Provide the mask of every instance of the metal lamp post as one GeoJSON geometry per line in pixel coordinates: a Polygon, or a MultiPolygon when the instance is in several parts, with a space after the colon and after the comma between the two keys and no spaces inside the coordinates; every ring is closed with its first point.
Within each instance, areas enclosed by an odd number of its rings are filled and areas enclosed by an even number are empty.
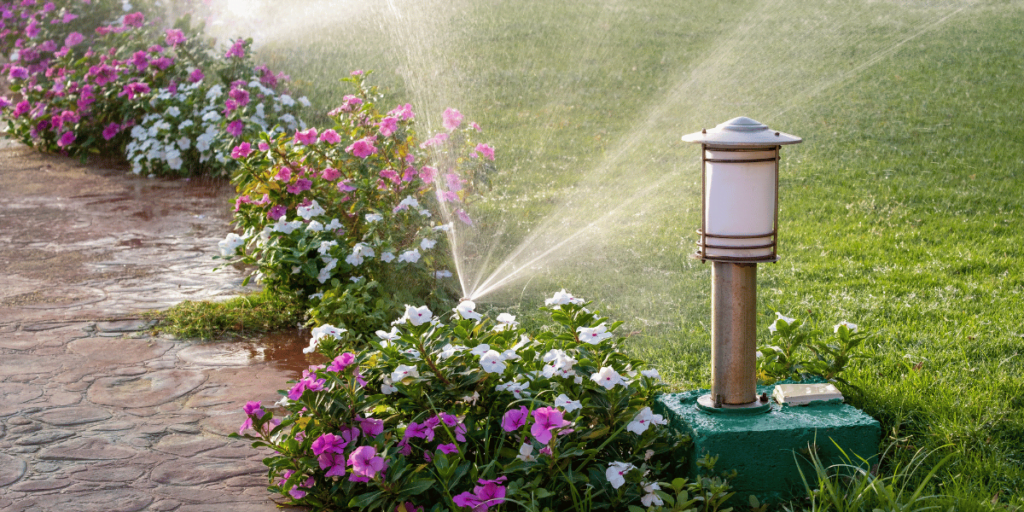
{"type": "Polygon", "coordinates": [[[801,143],[802,138],[769,129],[766,125],[746,117],[737,117],[710,129],[684,136],[682,141],[702,144],[702,218],[697,252],[694,257],[703,261],[712,261],[712,385],[710,394],[698,397],[698,407],[710,412],[752,413],[769,409],[768,400],[758,400],[756,389],[756,263],[777,262],[779,149],[783,145],[801,143]]]}

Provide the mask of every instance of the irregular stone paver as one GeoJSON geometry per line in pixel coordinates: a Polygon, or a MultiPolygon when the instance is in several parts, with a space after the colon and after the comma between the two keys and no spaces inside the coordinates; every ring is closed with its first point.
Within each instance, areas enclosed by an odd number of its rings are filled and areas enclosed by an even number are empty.
{"type": "Polygon", "coordinates": [[[137,377],[109,377],[96,380],[89,389],[88,398],[92,403],[107,405],[120,405],[132,407],[150,407],[168,402],[191,391],[203,383],[207,377],[203,372],[187,370],[160,370],[137,377]]]}
{"type": "Polygon", "coordinates": [[[111,418],[112,414],[105,409],[89,406],[82,406],[78,407],[68,407],[52,409],[34,416],[37,419],[51,425],[60,426],[72,426],[92,423],[105,420],[111,418]]]}
{"type": "Polygon", "coordinates": [[[277,390],[309,364],[301,352],[308,338],[278,345],[271,342],[200,345],[151,334],[150,323],[140,312],[177,303],[238,294],[241,275],[231,267],[212,274],[218,245],[230,223],[229,184],[195,180],[148,180],[125,176],[125,170],[80,167],[74,161],[40,154],[0,139],[0,287],[0,509],[4,511],[276,511],[275,496],[266,491],[266,469],[259,459],[267,455],[223,435],[237,430],[246,400],[277,401],[277,390]]]}

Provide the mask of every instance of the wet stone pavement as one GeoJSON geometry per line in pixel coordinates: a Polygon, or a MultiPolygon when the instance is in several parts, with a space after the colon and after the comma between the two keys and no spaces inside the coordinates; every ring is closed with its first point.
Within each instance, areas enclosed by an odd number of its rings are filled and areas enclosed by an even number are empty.
{"type": "Polygon", "coordinates": [[[65,158],[38,154],[22,146],[0,140],[0,292],[0,511],[279,511],[267,486],[262,453],[226,436],[243,422],[241,408],[247,400],[275,401],[279,389],[307,364],[300,351],[304,343],[296,334],[249,342],[203,344],[153,334],[141,313],[186,300],[218,299],[241,293],[241,272],[230,267],[213,273],[218,242],[229,227],[231,190],[221,183],[142,179],[94,161],[87,167],[65,158]]]}

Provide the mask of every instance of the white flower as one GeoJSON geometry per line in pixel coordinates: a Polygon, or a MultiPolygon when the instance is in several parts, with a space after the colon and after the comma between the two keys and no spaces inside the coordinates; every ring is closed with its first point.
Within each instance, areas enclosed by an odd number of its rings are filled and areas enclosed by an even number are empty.
{"type": "Polygon", "coordinates": [[[311,232],[320,232],[324,230],[324,226],[319,222],[314,220],[309,223],[306,227],[306,231],[311,232]]]}
{"type": "Polygon", "coordinates": [[[262,118],[266,117],[265,116],[265,107],[263,103],[260,103],[256,105],[255,110],[255,117],[262,118]]]}
{"type": "Polygon", "coordinates": [[[170,168],[174,170],[180,170],[183,164],[183,160],[181,156],[180,150],[176,149],[166,152],[166,160],[170,168]]]}
{"type": "Polygon", "coordinates": [[[322,241],[318,249],[319,253],[322,257],[328,255],[332,247],[337,246],[337,241],[322,241]]]}
{"type": "Polygon", "coordinates": [[[454,345],[450,344],[446,344],[438,354],[438,359],[443,360],[449,358],[453,356],[458,352],[465,351],[467,347],[460,345],[454,345]]]}
{"type": "Polygon", "coordinates": [[[181,150],[186,151],[191,147],[191,139],[187,137],[182,137],[178,139],[177,143],[181,150]]]}
{"type": "Polygon", "coordinates": [[[643,484],[643,489],[647,494],[641,498],[641,502],[645,507],[658,506],[664,505],[663,500],[654,492],[660,490],[659,484],[655,482],[656,483],[643,484]]]}
{"type": "Polygon", "coordinates": [[[613,488],[617,489],[625,483],[625,474],[634,469],[634,465],[624,462],[611,462],[608,469],[606,471],[606,478],[613,488]]]}
{"type": "Polygon", "coordinates": [[[324,228],[329,231],[335,231],[344,227],[337,218],[333,218],[324,228]]]}
{"type": "Polygon", "coordinates": [[[543,356],[542,361],[549,364],[545,365],[541,374],[546,378],[551,378],[556,376],[567,378],[576,374],[572,366],[578,361],[560,349],[552,349],[543,356]]]}
{"type": "Polygon", "coordinates": [[[659,373],[657,369],[650,369],[646,370],[642,370],[641,373],[644,377],[661,380],[661,378],[659,373]]]}
{"type": "Polygon", "coordinates": [[[206,95],[207,100],[212,100],[218,98],[222,93],[222,89],[220,85],[215,85],[210,88],[206,95]]]}
{"type": "Polygon", "coordinates": [[[323,299],[324,295],[321,291],[316,293],[310,294],[308,297],[309,300],[318,299],[323,299]]]}
{"type": "Polygon", "coordinates": [[[310,205],[306,206],[298,206],[297,211],[298,215],[302,217],[305,220],[310,220],[311,217],[323,215],[325,211],[317,202],[316,200],[313,200],[310,205]]]}
{"type": "Polygon", "coordinates": [[[181,131],[189,127],[194,125],[194,123],[191,119],[187,119],[178,125],[178,130],[181,131]]]}
{"type": "Polygon", "coordinates": [[[602,323],[597,326],[592,328],[582,327],[578,327],[577,330],[580,341],[588,343],[592,345],[596,345],[603,341],[612,337],[612,334],[606,331],[605,323],[602,323]]]}
{"type": "Polygon", "coordinates": [[[146,129],[140,125],[135,125],[131,130],[130,134],[133,139],[142,139],[147,133],[146,129]]]}
{"type": "Polygon", "coordinates": [[[391,375],[391,380],[394,382],[400,382],[406,378],[419,378],[420,375],[416,366],[399,365],[391,375]]]}
{"type": "Polygon", "coordinates": [[[220,114],[215,111],[210,111],[202,116],[201,120],[214,123],[220,121],[222,118],[220,114]]]}
{"type": "Polygon", "coordinates": [[[471,350],[471,354],[481,356],[488,351],[491,350],[490,346],[487,344],[479,344],[471,350]]]}
{"type": "Polygon", "coordinates": [[[282,105],[288,106],[292,106],[296,105],[294,100],[290,95],[284,94],[279,97],[278,100],[282,105]]]}
{"type": "Polygon", "coordinates": [[[450,271],[446,270],[439,270],[441,271],[436,271],[434,274],[435,279],[441,279],[448,278],[452,277],[452,273],[450,271]]]}
{"type": "Polygon", "coordinates": [[[416,307],[408,305],[406,305],[406,310],[404,316],[399,319],[396,323],[404,323],[408,322],[415,326],[419,326],[432,320],[433,315],[427,306],[416,307]]]}
{"type": "Polygon", "coordinates": [[[498,391],[507,391],[513,394],[518,399],[531,396],[528,383],[510,382],[503,384],[499,384],[494,388],[498,391]]]}
{"type": "Polygon", "coordinates": [[[432,229],[435,231],[450,232],[453,228],[453,222],[449,222],[449,223],[436,226],[435,225],[432,229]]]}
{"type": "Polygon", "coordinates": [[[663,425],[667,423],[663,418],[662,415],[654,414],[650,408],[651,407],[644,407],[633,419],[627,426],[627,430],[641,436],[651,424],[663,425]]]}
{"type": "Polygon", "coordinates": [[[418,213],[423,216],[429,218],[431,217],[431,213],[429,211],[425,209],[421,209],[418,213]]]}
{"type": "MultiPolygon", "coordinates": [[[[473,320],[479,322],[482,318],[480,314],[475,312],[475,303],[470,300],[466,300],[459,303],[457,307],[453,309],[462,319],[473,320]]],[[[487,345],[480,345],[483,346],[487,345]]]]}
{"type": "Polygon", "coordinates": [[[392,381],[389,377],[385,376],[383,379],[383,383],[381,387],[381,392],[386,395],[392,394],[398,391],[398,387],[394,386],[392,381]]]}
{"type": "Polygon", "coordinates": [[[779,320],[783,321],[788,325],[792,324],[795,320],[794,318],[790,318],[785,316],[780,313],[776,312],[777,318],[769,327],[769,331],[774,334],[777,330],[777,324],[779,320]]]}
{"type": "Polygon", "coordinates": [[[311,106],[311,102],[309,100],[306,96],[303,96],[298,99],[299,103],[306,107],[307,107],[311,106]]]}
{"type": "Polygon", "coordinates": [[[847,321],[843,321],[838,324],[834,326],[834,333],[838,333],[840,327],[845,326],[852,333],[856,333],[858,329],[857,325],[847,321]]]}
{"type": "Polygon", "coordinates": [[[613,367],[602,367],[598,372],[591,375],[591,380],[595,382],[606,389],[611,390],[615,385],[622,384],[622,378],[613,367]]]}
{"type": "Polygon", "coordinates": [[[396,206],[395,210],[402,210],[410,208],[419,208],[419,204],[416,198],[411,196],[407,196],[396,206]]]}
{"type": "Polygon", "coordinates": [[[436,241],[430,239],[424,238],[421,242],[420,246],[423,250],[427,250],[431,249],[435,246],[436,242],[436,241]]]}
{"type": "Polygon", "coordinates": [[[366,221],[371,223],[378,222],[382,220],[383,220],[383,215],[376,213],[369,213],[371,214],[366,214],[364,217],[366,221]]]}
{"type": "Polygon", "coordinates": [[[374,251],[366,243],[359,242],[354,246],[351,254],[344,260],[349,264],[355,266],[361,265],[365,258],[369,258],[375,255],[374,251]]]}
{"type": "Polygon", "coordinates": [[[231,256],[235,254],[237,248],[245,244],[245,237],[239,235],[234,233],[229,233],[224,240],[217,243],[222,256],[231,256]]]}
{"type": "Polygon", "coordinates": [[[400,338],[401,334],[398,332],[398,328],[393,326],[390,332],[379,330],[374,333],[382,340],[388,342],[392,342],[400,338]]]}
{"type": "Polygon", "coordinates": [[[521,460],[525,462],[528,462],[536,460],[536,456],[532,455],[534,449],[531,443],[524,443],[519,450],[519,454],[516,458],[521,460]]]}
{"type": "Polygon", "coordinates": [[[180,114],[180,110],[179,108],[175,106],[171,106],[165,110],[166,114],[172,117],[178,117],[180,114]]]}
{"type": "Polygon", "coordinates": [[[501,354],[493,350],[489,350],[480,357],[480,363],[485,372],[490,373],[502,373],[506,368],[506,366],[502,359],[501,354]]]}
{"type": "Polygon", "coordinates": [[[386,262],[384,263],[389,263],[395,259],[394,253],[390,252],[383,252],[380,257],[381,261],[386,262]]]}
{"type": "Polygon", "coordinates": [[[554,306],[568,304],[582,305],[585,301],[583,299],[574,297],[564,289],[555,293],[553,297],[545,300],[545,306],[554,306]]]}
{"type": "Polygon", "coordinates": [[[310,344],[307,348],[303,349],[303,353],[311,353],[315,351],[322,339],[328,337],[332,337],[336,339],[340,339],[340,335],[348,331],[343,328],[339,328],[329,324],[325,324],[312,330],[310,344]]]}
{"type": "Polygon", "coordinates": [[[404,252],[398,256],[398,261],[401,262],[416,263],[421,257],[420,253],[415,249],[404,252]]]}
{"type": "Polygon", "coordinates": [[[554,405],[561,408],[566,412],[571,412],[582,408],[581,401],[573,400],[563,393],[558,396],[555,400],[554,405]]]}

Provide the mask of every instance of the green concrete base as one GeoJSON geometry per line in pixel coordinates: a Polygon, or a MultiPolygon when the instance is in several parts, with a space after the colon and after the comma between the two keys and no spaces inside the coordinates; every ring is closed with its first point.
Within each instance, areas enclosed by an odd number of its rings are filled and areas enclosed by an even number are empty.
{"type": "MultiPolygon", "coordinates": [[[[741,506],[747,503],[750,495],[755,495],[763,503],[778,503],[806,494],[796,462],[810,479],[813,472],[807,460],[808,447],[814,444],[823,463],[827,465],[845,462],[837,448],[836,443],[856,462],[858,456],[873,462],[877,457],[881,431],[879,423],[861,411],[837,401],[816,403],[806,406],[790,407],[771,402],[771,409],[768,413],[749,415],[709,414],[698,409],[695,402],[708,390],[698,390],[685,393],[662,395],[656,398],[654,410],[668,420],[670,426],[692,438],[692,448],[689,454],[690,481],[699,474],[695,461],[706,454],[719,456],[714,473],[735,470],[739,473],[732,482],[735,494],[733,502],[741,506]]],[[[757,394],[766,393],[771,397],[775,386],[757,388],[757,394]]]]}

